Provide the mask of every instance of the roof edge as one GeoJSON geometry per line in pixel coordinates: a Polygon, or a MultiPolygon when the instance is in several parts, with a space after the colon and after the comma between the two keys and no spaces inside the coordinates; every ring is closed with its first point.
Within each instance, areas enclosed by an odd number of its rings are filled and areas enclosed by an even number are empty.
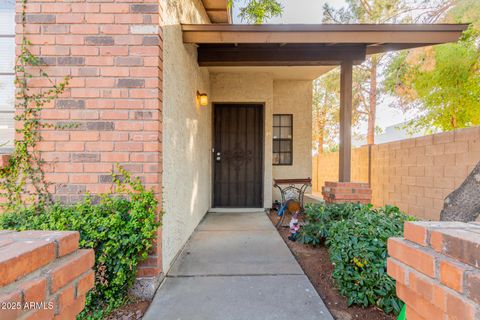
{"type": "Polygon", "coordinates": [[[364,31],[373,32],[423,32],[427,31],[446,32],[460,32],[464,31],[468,28],[469,24],[264,24],[258,25],[236,24],[182,24],[182,31],[188,31],[239,32],[318,32],[322,31],[343,32],[360,32],[364,31]]]}

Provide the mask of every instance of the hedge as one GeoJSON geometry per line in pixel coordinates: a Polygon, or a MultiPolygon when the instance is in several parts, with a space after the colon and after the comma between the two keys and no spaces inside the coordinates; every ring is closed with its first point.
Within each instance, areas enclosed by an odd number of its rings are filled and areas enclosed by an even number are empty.
{"type": "Polygon", "coordinates": [[[65,205],[57,203],[43,208],[39,213],[37,208],[28,208],[16,212],[0,215],[0,229],[27,230],[75,230],[80,232],[80,248],[93,248],[95,252],[95,288],[88,293],[85,307],[78,319],[101,319],[110,313],[112,309],[120,306],[126,302],[128,295],[128,289],[135,279],[138,263],[147,257],[158,227],[157,216],[157,201],[153,192],[145,190],[138,180],[131,184],[131,189],[123,195],[106,194],[101,196],[98,203],[92,203],[95,198],[88,196],[82,201],[74,205],[65,205]]]}

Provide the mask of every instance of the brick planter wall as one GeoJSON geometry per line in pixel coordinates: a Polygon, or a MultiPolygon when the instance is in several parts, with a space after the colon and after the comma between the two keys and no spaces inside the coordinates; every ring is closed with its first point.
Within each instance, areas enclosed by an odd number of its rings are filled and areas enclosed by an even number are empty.
{"type": "MultiPolygon", "coordinates": [[[[56,81],[61,82],[66,75],[71,77],[70,84],[62,97],[46,106],[41,115],[42,120],[55,124],[75,123],[78,127],[68,130],[45,129],[38,147],[46,164],[46,180],[53,183],[51,191],[60,202],[77,202],[87,193],[96,194],[110,191],[112,186],[111,174],[117,163],[142,180],[146,186],[155,190],[161,203],[162,151],[162,51],[161,8],[158,0],[29,0],[27,6],[27,26],[25,31],[18,23],[21,5],[17,0],[17,45],[21,40],[23,32],[32,43],[31,51],[42,59],[45,64],[42,68],[56,81]]],[[[142,278],[158,278],[161,273],[161,239],[159,230],[156,244],[148,260],[139,267],[138,276],[142,278]]],[[[29,81],[29,87],[35,90],[45,89],[50,84],[43,78],[35,77],[29,81]]],[[[156,284],[148,290],[153,294],[156,284]]]]}
{"type": "Polygon", "coordinates": [[[372,195],[372,191],[367,183],[347,182],[329,182],[327,181],[322,189],[322,195],[324,199],[327,203],[341,203],[350,202],[367,204],[371,202],[372,195]]]}
{"type": "Polygon", "coordinates": [[[92,269],[94,262],[94,253],[92,249],[78,249],[79,237],[78,232],[31,231],[17,232],[0,230],[0,319],[4,320],[17,319],[74,319],[77,314],[82,311],[85,305],[85,297],[87,293],[94,285],[94,273],[92,269]]]}
{"type": "Polygon", "coordinates": [[[480,319],[480,224],[476,223],[444,222],[406,222],[404,230],[405,239],[399,238],[390,238],[388,244],[388,252],[391,257],[388,260],[388,274],[396,280],[396,290],[398,297],[407,304],[407,320],[450,319],[467,320],[480,319]]]}

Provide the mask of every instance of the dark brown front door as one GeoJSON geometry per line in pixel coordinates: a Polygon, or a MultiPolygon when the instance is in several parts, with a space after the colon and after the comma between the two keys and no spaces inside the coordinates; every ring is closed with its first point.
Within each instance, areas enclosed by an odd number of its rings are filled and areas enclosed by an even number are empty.
{"type": "Polygon", "coordinates": [[[263,105],[255,104],[215,104],[214,117],[214,207],[254,207],[259,208],[263,207],[263,105]]]}

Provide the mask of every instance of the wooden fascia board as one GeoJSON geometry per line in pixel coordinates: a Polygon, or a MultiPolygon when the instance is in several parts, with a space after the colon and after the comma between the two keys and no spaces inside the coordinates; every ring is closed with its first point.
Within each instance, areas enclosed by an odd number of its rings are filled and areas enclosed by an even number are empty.
{"type": "Polygon", "coordinates": [[[398,32],[341,32],[333,31],[311,32],[213,32],[191,31],[183,31],[183,41],[186,43],[207,44],[248,43],[321,43],[325,44],[332,43],[336,43],[340,44],[345,43],[359,44],[382,43],[410,43],[433,44],[453,42],[457,41],[462,33],[457,31],[439,32],[435,31],[415,32],[402,31],[398,32]]]}
{"type": "Polygon", "coordinates": [[[333,31],[354,31],[359,32],[374,31],[378,32],[393,31],[408,31],[413,32],[436,31],[464,31],[468,26],[468,24],[265,24],[261,25],[255,24],[234,24],[230,25],[214,24],[183,24],[181,28],[185,31],[225,31],[248,32],[291,32],[298,31],[302,32],[333,31]]]}
{"type": "Polygon", "coordinates": [[[420,25],[416,24],[410,25],[395,25],[391,24],[383,25],[338,25],[330,24],[308,25],[243,25],[212,24],[208,25],[182,25],[184,43],[206,44],[211,43],[314,43],[332,44],[353,43],[370,44],[374,43],[397,44],[418,44],[427,45],[457,41],[461,34],[468,26],[467,24],[444,24],[420,25]]]}

